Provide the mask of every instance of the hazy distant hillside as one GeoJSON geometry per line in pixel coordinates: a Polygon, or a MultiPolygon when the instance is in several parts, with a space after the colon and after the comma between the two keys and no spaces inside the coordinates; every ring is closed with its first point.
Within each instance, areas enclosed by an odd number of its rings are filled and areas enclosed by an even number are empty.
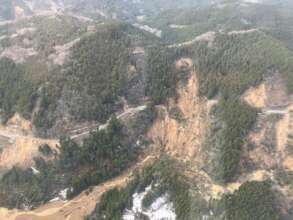
{"type": "Polygon", "coordinates": [[[226,32],[240,30],[258,29],[270,34],[275,37],[284,42],[288,47],[292,48],[293,42],[293,21],[292,8],[285,1],[278,5],[277,1],[267,1],[263,4],[243,4],[239,1],[221,1],[221,4],[214,4],[210,6],[202,8],[174,9],[162,12],[158,16],[149,18],[144,22],[147,24],[163,31],[163,39],[168,43],[181,42],[191,40],[198,36],[207,32],[215,31],[226,32]]]}
{"type": "Polygon", "coordinates": [[[136,16],[149,15],[153,15],[165,10],[177,8],[182,8],[200,5],[204,5],[208,3],[208,1],[198,0],[184,0],[180,1],[166,0],[156,0],[152,1],[148,0],[142,0],[138,1],[130,0],[123,1],[117,0],[84,0],[86,1],[78,0],[4,0],[0,7],[0,20],[9,20],[35,14],[47,12],[67,12],[94,18],[108,18],[132,20],[136,18],[136,16]]]}

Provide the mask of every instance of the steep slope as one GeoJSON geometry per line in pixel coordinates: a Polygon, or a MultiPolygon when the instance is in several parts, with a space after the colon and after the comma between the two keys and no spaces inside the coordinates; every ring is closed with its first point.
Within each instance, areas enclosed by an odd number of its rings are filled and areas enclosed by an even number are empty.
{"type": "Polygon", "coordinates": [[[56,219],[60,220],[64,219],[69,220],[82,220],[91,213],[94,209],[96,204],[100,199],[104,193],[116,187],[121,188],[128,184],[133,178],[134,173],[138,171],[147,165],[152,163],[156,156],[148,156],[133,167],[117,178],[104,183],[102,185],[95,187],[90,191],[84,192],[77,197],[72,200],[68,201],[62,201],[52,202],[45,205],[33,211],[27,212],[22,211],[18,210],[9,210],[0,208],[0,217],[9,220],[32,220],[36,219],[37,220],[56,219]]]}
{"type": "MultiPolygon", "coordinates": [[[[177,92],[174,98],[167,98],[163,106],[158,106],[158,117],[147,135],[153,145],[160,147],[162,154],[166,154],[179,163],[170,176],[176,176],[176,171],[184,175],[188,184],[187,191],[189,196],[177,203],[175,198],[175,212],[177,216],[184,212],[186,219],[200,219],[204,218],[219,219],[235,219],[235,216],[241,216],[241,219],[253,218],[260,219],[290,219],[292,206],[292,175],[288,166],[291,157],[289,152],[283,151],[287,141],[286,129],[289,125],[290,99],[291,84],[283,81],[292,75],[283,60],[277,61],[279,56],[284,52],[284,57],[290,58],[291,52],[278,41],[258,31],[236,31],[226,34],[222,33],[214,37],[212,45],[204,40],[199,40],[183,46],[168,48],[177,52],[172,65],[177,66],[177,70],[181,68],[189,73],[178,83],[177,92]],[[273,57],[268,59],[259,54],[268,54],[273,57]],[[274,131],[279,141],[274,142],[274,131]],[[217,62],[213,68],[214,58],[217,58],[217,62]],[[251,140],[260,140],[252,145],[251,140]],[[280,114],[285,117],[280,120],[280,114]],[[260,195],[254,197],[245,195],[260,195]],[[266,47],[269,43],[273,47],[266,47]],[[249,207],[243,204],[250,204],[249,207]]],[[[129,209],[127,201],[122,200],[118,207],[112,204],[116,192],[109,192],[102,202],[102,206],[97,205],[94,217],[99,213],[105,213],[106,219],[111,219],[111,215],[106,210],[115,210],[118,216],[125,213],[125,206],[129,209]]],[[[145,202],[151,204],[167,192],[173,192],[178,196],[184,194],[179,188],[169,188],[164,185],[165,181],[159,182],[147,198],[152,202],[145,202]],[[160,183],[165,186],[161,195],[160,183]]],[[[135,213],[139,216],[148,210],[146,205],[144,211],[135,213]]],[[[144,185],[143,191],[149,189],[148,185],[144,185]]],[[[127,188],[120,193],[129,193],[127,188]]],[[[161,88],[169,88],[164,84],[161,88]]],[[[160,88],[154,87],[160,92],[160,88]]]]}
{"type": "MultiPolygon", "coordinates": [[[[52,16],[38,16],[11,24],[5,24],[0,27],[2,31],[0,52],[2,72],[9,71],[15,73],[9,77],[2,77],[3,89],[7,86],[6,91],[14,87],[13,95],[9,91],[2,100],[2,108],[5,104],[3,117],[3,122],[13,115],[15,111],[33,122],[35,132],[40,135],[59,136],[74,129],[79,124],[87,125],[105,122],[112,113],[122,110],[124,106],[123,95],[129,104],[140,105],[144,95],[146,55],[145,46],[150,43],[155,45],[157,38],[129,25],[112,22],[104,24],[98,24],[94,22],[81,20],[77,18],[60,14],[56,14],[52,16]],[[27,86],[12,84],[14,80],[23,76],[27,86]],[[104,40],[110,43],[103,44],[104,40]],[[7,99],[11,99],[8,104],[7,99]]],[[[17,79],[18,83],[23,80],[17,79]]]]}
{"type": "MultiPolygon", "coordinates": [[[[0,129],[0,134],[10,137],[15,131],[16,144],[3,149],[2,156],[9,160],[1,160],[3,168],[10,168],[18,161],[23,163],[7,171],[0,180],[0,206],[17,209],[10,211],[4,208],[0,210],[0,217],[10,219],[101,219],[147,219],[156,220],[168,216],[172,219],[246,220],[250,219],[269,220],[292,219],[293,200],[292,181],[292,131],[293,55],[291,49],[291,13],[288,8],[278,5],[272,1],[213,1],[212,7],[164,12],[156,19],[146,20],[141,23],[162,28],[164,34],[162,39],[124,23],[109,21],[99,23],[74,15],[68,16],[80,2],[76,1],[71,7],[50,15],[43,15],[3,24],[2,29],[0,71],[0,104],[4,125],[0,129]],[[47,137],[59,137],[65,134],[68,138],[61,138],[58,147],[37,145],[45,143],[55,145],[56,140],[35,138],[34,134],[47,137]],[[16,149],[24,150],[23,158],[15,157],[17,161],[12,161],[12,152],[16,149]],[[54,34],[48,33],[39,26],[43,23],[52,25],[54,34]],[[44,64],[35,72],[35,59],[44,64]],[[57,34],[64,28],[62,35],[57,34]]],[[[87,1],[81,11],[91,16],[108,17],[105,11],[109,10],[111,18],[133,19],[138,15],[151,15],[170,7],[180,7],[178,2],[159,5],[166,1],[113,1],[111,7],[103,1],[87,1]],[[136,13],[123,11],[124,7],[131,7],[136,13]],[[149,12],[137,11],[141,5],[149,12]],[[88,12],[104,6],[102,11],[88,12]],[[161,7],[152,12],[155,3],[161,7]],[[118,8],[122,13],[116,14],[118,8]]],[[[54,0],[43,5],[51,11],[54,0]]],[[[35,0],[35,10],[41,7],[35,0]]],[[[2,141],[7,146],[7,138],[2,141]]]]}
{"type": "Polygon", "coordinates": [[[176,66],[178,70],[183,69],[190,71],[190,76],[185,85],[185,83],[180,84],[177,93],[176,99],[169,100],[166,106],[159,107],[159,116],[148,134],[154,145],[162,146],[161,148],[173,155],[176,159],[187,161],[191,161],[196,158],[200,150],[200,146],[204,143],[205,133],[208,127],[209,122],[209,110],[214,102],[204,98],[200,98],[198,94],[198,80],[194,69],[193,62],[190,58],[183,58],[176,61],[176,66]]]}

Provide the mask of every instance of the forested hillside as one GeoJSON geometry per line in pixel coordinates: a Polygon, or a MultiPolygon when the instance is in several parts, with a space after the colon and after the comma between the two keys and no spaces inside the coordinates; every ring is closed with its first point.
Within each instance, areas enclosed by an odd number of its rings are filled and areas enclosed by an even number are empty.
{"type": "Polygon", "coordinates": [[[197,1],[186,0],[96,1],[65,0],[57,1],[8,1],[0,5],[0,19],[6,21],[0,23],[0,111],[1,117],[0,136],[4,138],[0,151],[0,192],[0,219],[4,216],[10,219],[39,219],[43,218],[62,220],[134,219],[155,220],[167,219],[177,220],[291,220],[293,216],[293,60],[293,4],[289,1],[268,0],[260,1],[237,0],[197,1]],[[20,159],[15,153],[26,155],[20,159]]]}

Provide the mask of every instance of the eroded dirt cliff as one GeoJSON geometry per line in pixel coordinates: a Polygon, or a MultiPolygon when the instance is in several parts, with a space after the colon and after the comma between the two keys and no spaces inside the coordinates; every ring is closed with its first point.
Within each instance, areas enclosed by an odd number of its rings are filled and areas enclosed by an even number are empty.
{"type": "Polygon", "coordinates": [[[184,68],[190,71],[190,75],[187,81],[179,85],[177,89],[177,97],[169,100],[166,106],[160,106],[158,110],[160,115],[153,125],[148,134],[149,139],[152,141],[154,145],[158,145],[171,156],[182,161],[190,161],[196,159],[200,152],[201,146],[204,141],[209,123],[209,110],[214,102],[210,101],[203,97],[199,97],[198,92],[198,82],[195,70],[191,59],[187,58],[182,58],[176,62],[176,68],[179,69],[184,68]]]}

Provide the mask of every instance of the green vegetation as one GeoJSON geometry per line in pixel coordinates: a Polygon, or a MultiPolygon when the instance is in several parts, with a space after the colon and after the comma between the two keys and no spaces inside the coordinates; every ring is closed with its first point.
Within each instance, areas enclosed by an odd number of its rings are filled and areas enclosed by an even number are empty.
{"type": "Polygon", "coordinates": [[[163,158],[154,164],[144,169],[142,173],[137,176],[134,181],[125,188],[120,190],[116,189],[110,191],[104,194],[101,201],[97,206],[94,212],[87,218],[92,220],[96,219],[100,216],[106,216],[105,219],[121,219],[122,215],[126,208],[130,208],[132,205],[132,196],[136,190],[138,192],[144,191],[147,186],[152,185],[152,190],[148,193],[143,201],[143,203],[146,208],[158,197],[166,193],[169,195],[170,200],[174,205],[176,215],[178,219],[189,220],[191,212],[191,203],[189,191],[189,187],[184,176],[179,172],[175,161],[167,158],[163,158]]]}
{"type": "Polygon", "coordinates": [[[116,118],[112,118],[109,123],[107,129],[93,132],[89,138],[85,139],[83,145],[79,146],[70,139],[64,138],[61,141],[60,153],[57,161],[46,162],[41,159],[36,159],[36,167],[40,173],[35,174],[30,170],[22,170],[14,168],[4,175],[0,183],[0,194],[1,206],[13,208],[26,206],[35,207],[57,195],[59,191],[65,188],[72,188],[68,195],[70,197],[75,196],[91,186],[96,185],[110,178],[118,175],[129,166],[135,162],[139,148],[134,148],[127,134],[123,132],[125,129],[116,118]]]}
{"type": "Polygon", "coordinates": [[[53,84],[49,84],[49,85],[42,87],[42,89],[39,95],[39,103],[38,110],[34,116],[33,121],[34,126],[39,130],[44,129],[46,130],[52,127],[56,118],[52,115],[55,110],[57,106],[57,102],[56,98],[59,97],[60,93],[60,89],[56,86],[56,88],[53,84]]]}
{"type": "Polygon", "coordinates": [[[220,29],[224,31],[235,30],[247,29],[251,27],[251,24],[247,24],[243,23],[241,17],[236,13],[239,13],[239,9],[237,9],[232,5],[220,9],[217,7],[189,8],[176,9],[165,11],[160,14],[156,17],[149,19],[147,23],[160,29],[163,30],[163,41],[169,43],[175,43],[187,41],[192,39],[200,35],[209,31],[216,31],[220,29]],[[175,25],[173,27],[170,25],[175,25]],[[176,24],[178,26],[176,29],[176,24]]]}
{"type": "Polygon", "coordinates": [[[232,180],[239,169],[239,165],[240,155],[244,139],[256,120],[257,111],[240,100],[241,95],[250,87],[258,85],[265,77],[279,72],[287,84],[288,93],[293,91],[293,80],[292,76],[293,68],[292,64],[293,54],[279,41],[261,32],[256,32],[244,35],[239,35],[217,34],[212,48],[202,41],[189,46],[174,49],[174,51],[165,49],[154,49],[149,52],[149,76],[147,93],[155,104],[162,104],[167,98],[176,96],[176,84],[182,77],[174,69],[173,63],[176,57],[188,56],[193,58],[197,72],[200,94],[209,98],[220,95],[220,103],[218,107],[218,119],[224,123],[220,132],[220,155],[216,159],[216,178],[222,182],[228,182],[232,180]]]}
{"type": "Polygon", "coordinates": [[[182,112],[180,108],[176,107],[174,107],[170,109],[169,112],[169,116],[174,119],[178,121],[179,122],[184,122],[185,120],[182,112]]]}
{"type": "Polygon", "coordinates": [[[43,86],[40,96],[42,102],[38,113],[35,118],[34,124],[40,129],[46,130],[52,127],[58,118],[58,102],[66,106],[68,113],[77,121],[95,120],[101,122],[106,122],[110,115],[121,108],[120,97],[125,95],[129,86],[127,75],[127,66],[130,62],[132,58],[133,42],[140,43],[140,42],[147,43],[150,38],[148,35],[140,32],[128,24],[116,23],[109,23],[100,25],[97,32],[84,37],[77,43],[73,46],[69,64],[67,63],[62,71],[54,69],[51,78],[49,79],[50,83],[43,86]]]}
{"type": "Polygon", "coordinates": [[[280,220],[279,213],[275,206],[274,196],[272,191],[271,186],[268,182],[249,182],[242,185],[233,195],[229,195],[224,198],[226,213],[226,220],[233,220],[237,219],[242,220],[249,220],[253,219],[262,220],[280,220]]]}
{"type": "Polygon", "coordinates": [[[75,175],[72,180],[73,191],[71,192],[71,196],[74,196],[86,189],[90,186],[95,185],[111,177],[119,175],[124,170],[131,164],[134,163],[137,155],[137,150],[131,147],[131,143],[129,143],[127,135],[123,133],[123,126],[114,118],[111,120],[107,129],[93,133],[90,138],[86,139],[82,147],[77,146],[73,143],[67,141],[67,148],[65,148],[60,157],[61,165],[66,169],[75,169],[82,166],[91,167],[88,171],[79,175],[75,175]]]}
{"type": "MultiPolygon", "coordinates": [[[[29,46],[22,43],[24,39],[30,40],[30,45],[37,51],[43,55],[48,56],[52,52],[54,52],[54,46],[59,45],[63,45],[81,36],[87,32],[87,26],[91,24],[94,25],[94,23],[83,21],[77,18],[66,15],[59,14],[55,17],[49,16],[40,16],[29,18],[31,19],[19,20],[18,22],[1,26],[0,34],[11,35],[17,33],[17,30],[28,28],[32,28],[32,31],[28,31],[22,34],[15,35],[15,37],[11,38],[7,38],[6,46],[16,45],[22,45],[26,48],[29,46]]],[[[0,42],[3,47],[4,45],[2,43],[4,42],[0,42]]]]}
{"type": "Polygon", "coordinates": [[[244,6],[239,5],[239,1],[225,1],[226,4],[219,8],[217,5],[205,7],[184,8],[168,10],[164,11],[157,16],[149,18],[146,23],[159,29],[163,30],[163,38],[164,42],[171,43],[182,42],[190,40],[200,35],[209,31],[217,31],[221,30],[226,32],[238,30],[245,30],[257,28],[272,36],[277,39],[282,41],[288,48],[293,49],[292,43],[293,29],[292,23],[293,19],[292,11],[292,7],[287,7],[286,4],[251,4],[244,6]]]}
{"type": "Polygon", "coordinates": [[[214,163],[215,173],[213,175],[222,182],[230,182],[237,173],[239,166],[240,154],[244,139],[250,129],[256,120],[257,110],[248,106],[240,100],[241,95],[251,86],[256,86],[263,80],[265,76],[279,72],[285,80],[289,92],[293,92],[292,77],[292,53],[278,41],[260,32],[257,32],[245,35],[237,35],[217,34],[214,45],[211,49],[206,43],[200,42],[188,47],[176,50],[176,53],[181,56],[189,56],[193,57],[199,81],[199,86],[200,94],[209,98],[219,95],[220,99],[216,116],[224,124],[220,128],[219,134],[220,138],[216,138],[218,143],[210,143],[215,146],[220,145],[215,160],[218,161],[214,163]]]}
{"type": "MultiPolygon", "coordinates": [[[[94,121],[105,122],[113,113],[121,108],[121,97],[126,95],[131,86],[135,87],[134,82],[128,82],[127,67],[134,59],[132,52],[134,47],[157,42],[150,34],[140,31],[128,24],[113,22],[98,25],[96,32],[85,34],[88,24],[69,16],[58,16],[58,18],[50,19],[46,17],[28,19],[28,23],[35,27],[35,31],[25,33],[14,38],[7,47],[17,44],[22,44],[24,38],[31,39],[32,46],[39,53],[32,58],[28,58],[23,64],[14,64],[6,59],[2,59],[0,68],[3,91],[3,117],[6,121],[14,112],[18,111],[29,119],[36,103],[38,111],[34,112],[32,119],[37,131],[40,136],[54,135],[55,124],[63,118],[62,113],[71,116],[74,121],[94,121]],[[63,66],[53,66],[48,69],[48,56],[55,51],[54,46],[65,44],[78,37],[82,38],[71,48],[70,61],[63,66]]],[[[27,24],[20,21],[10,27],[0,27],[8,34],[13,34],[19,28],[26,28],[27,24]]]]}
{"type": "Polygon", "coordinates": [[[147,93],[155,104],[159,104],[163,103],[166,99],[175,95],[176,91],[177,76],[173,66],[172,60],[166,49],[162,47],[154,48],[149,50],[148,55],[148,62],[147,60],[148,68],[148,76],[147,89],[147,93]]]}
{"type": "Polygon", "coordinates": [[[148,49],[147,64],[147,77],[148,75],[146,93],[151,99],[154,104],[163,104],[167,99],[172,97],[176,97],[176,89],[178,82],[184,82],[187,78],[188,74],[188,70],[176,70],[175,65],[175,61],[177,56],[176,52],[178,52],[159,45],[157,47],[153,47],[148,49]]]}
{"type": "Polygon", "coordinates": [[[41,164],[46,163],[40,159],[38,168],[40,172],[39,174],[35,175],[31,169],[29,169],[24,171],[19,168],[13,167],[10,171],[3,175],[0,185],[0,203],[1,207],[16,208],[23,208],[27,207],[34,208],[34,207],[50,200],[53,192],[55,192],[57,186],[60,184],[57,171],[54,166],[41,166],[41,164]]]}
{"type": "Polygon", "coordinates": [[[254,123],[255,123],[257,115],[257,111],[251,107],[238,101],[239,100],[230,98],[225,100],[224,97],[219,104],[220,114],[220,119],[226,124],[222,130],[220,142],[222,147],[219,160],[220,165],[218,166],[217,175],[220,181],[228,182],[232,180],[239,171],[239,162],[241,157],[241,153],[242,147],[244,143],[245,138],[254,123]]]}
{"type": "Polygon", "coordinates": [[[40,145],[38,149],[39,149],[39,152],[43,153],[41,154],[48,157],[51,156],[57,152],[54,152],[48,144],[42,144],[44,145],[40,145]]]}
{"type": "Polygon", "coordinates": [[[0,60],[0,107],[2,111],[2,121],[5,122],[16,112],[20,112],[24,116],[27,118],[29,117],[33,107],[35,99],[34,87],[32,83],[26,79],[23,71],[20,66],[18,66],[12,61],[8,59],[4,58],[0,60]]]}
{"type": "Polygon", "coordinates": [[[124,74],[126,70],[126,64],[129,59],[130,53],[129,54],[130,39],[125,33],[127,30],[127,25],[113,24],[100,29],[98,33],[82,39],[78,44],[73,47],[72,54],[72,62],[67,73],[68,83],[73,90],[87,94],[88,98],[83,100],[82,107],[74,108],[72,110],[73,115],[79,119],[100,120],[105,121],[114,110],[115,102],[118,96],[122,94],[123,88],[125,81],[124,74]]]}
{"type": "Polygon", "coordinates": [[[291,171],[287,171],[283,169],[277,169],[274,174],[274,176],[278,182],[281,186],[285,186],[288,185],[291,189],[293,186],[293,172],[291,171]]]}
{"type": "Polygon", "coordinates": [[[195,65],[197,68],[200,82],[199,82],[201,94],[205,95],[210,98],[219,93],[227,96],[231,93],[238,95],[242,94],[247,89],[260,83],[264,76],[278,71],[284,78],[287,83],[288,92],[293,92],[292,77],[292,69],[291,60],[293,59],[292,54],[282,43],[260,32],[257,32],[246,35],[236,35],[218,34],[214,43],[214,47],[210,48],[204,43],[195,44],[189,48],[187,48],[187,53],[194,57],[195,65]]]}
{"type": "Polygon", "coordinates": [[[132,196],[136,189],[138,183],[136,178],[135,180],[134,180],[130,183],[125,188],[119,189],[116,188],[107,192],[102,196],[101,201],[96,207],[94,211],[91,215],[86,218],[86,220],[95,220],[99,219],[102,215],[104,220],[121,220],[123,215],[123,213],[126,208],[130,208],[132,205],[132,196]]]}
{"type": "Polygon", "coordinates": [[[190,219],[191,213],[191,199],[189,189],[189,185],[186,181],[186,179],[178,169],[176,162],[171,160],[167,158],[163,158],[152,166],[145,169],[141,176],[139,190],[143,190],[147,186],[151,184],[154,186],[158,183],[158,187],[154,187],[154,191],[151,192],[155,195],[151,195],[147,196],[144,202],[145,205],[149,204],[155,197],[166,193],[170,196],[170,202],[172,202],[174,206],[177,219],[181,219],[183,220],[190,219]],[[148,199],[151,201],[147,201],[148,199]]]}

